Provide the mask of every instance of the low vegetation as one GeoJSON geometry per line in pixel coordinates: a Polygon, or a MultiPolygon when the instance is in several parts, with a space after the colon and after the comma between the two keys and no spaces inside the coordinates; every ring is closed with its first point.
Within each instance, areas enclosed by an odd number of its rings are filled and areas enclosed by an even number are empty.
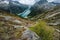
{"type": "Polygon", "coordinates": [[[36,23],[36,24],[29,28],[31,30],[35,32],[36,33],[38,33],[36,34],[40,36],[42,40],[53,40],[53,37],[54,29],[47,25],[44,21],[41,20],[36,23]]]}

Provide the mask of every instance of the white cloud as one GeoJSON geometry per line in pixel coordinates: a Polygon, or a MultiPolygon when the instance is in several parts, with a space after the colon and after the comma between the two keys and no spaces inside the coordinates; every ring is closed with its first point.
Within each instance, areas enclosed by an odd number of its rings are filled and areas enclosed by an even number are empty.
{"type": "Polygon", "coordinates": [[[53,0],[46,0],[49,2],[55,1],[53,0]]]}
{"type": "Polygon", "coordinates": [[[23,4],[30,5],[36,4],[34,3],[37,1],[33,0],[20,0],[19,2],[23,4]]]}
{"type": "Polygon", "coordinates": [[[52,1],[56,3],[60,3],[60,0],[47,0],[48,2],[52,2],[52,1]]]}
{"type": "Polygon", "coordinates": [[[60,0],[56,0],[53,2],[60,3],[60,0]]]}

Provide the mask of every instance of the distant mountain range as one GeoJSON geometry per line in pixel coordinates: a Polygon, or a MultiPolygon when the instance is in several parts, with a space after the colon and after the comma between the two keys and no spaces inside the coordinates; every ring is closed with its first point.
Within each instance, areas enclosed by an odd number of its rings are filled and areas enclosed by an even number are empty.
{"type": "Polygon", "coordinates": [[[39,2],[32,6],[34,7],[31,8],[35,9],[39,9],[42,8],[48,10],[46,9],[50,9],[56,6],[56,5],[60,5],[60,3],[50,2],[49,2],[46,0],[40,0],[39,2]]]}
{"type": "Polygon", "coordinates": [[[32,11],[29,15],[33,17],[33,16],[38,15],[46,11],[54,9],[55,7],[60,5],[60,3],[50,2],[49,2],[46,0],[41,0],[38,2],[34,4],[36,5],[33,5],[31,9],[32,11]]]}
{"type": "Polygon", "coordinates": [[[52,2],[53,4],[60,5],[60,3],[52,2]]]}
{"type": "MultiPolygon", "coordinates": [[[[26,5],[22,4],[17,1],[10,1],[4,0],[0,0],[0,10],[4,10],[8,11],[12,13],[20,13],[24,11],[24,10],[28,8],[28,5],[26,5]]],[[[60,5],[60,3],[50,2],[49,2],[46,0],[40,0],[40,1],[36,3],[32,6],[30,10],[33,11],[28,15],[34,15],[34,16],[38,14],[38,11],[40,13],[45,11],[48,10],[53,9],[56,5],[60,5]]]]}
{"type": "Polygon", "coordinates": [[[53,9],[56,5],[56,4],[51,3],[53,2],[49,2],[46,0],[42,0],[40,1],[36,3],[35,2],[35,6],[34,4],[31,9],[32,11],[30,15],[34,16],[42,13],[42,12],[46,12],[45,11],[53,9]]]}
{"type": "Polygon", "coordinates": [[[18,13],[22,12],[27,8],[29,7],[26,5],[24,5],[20,3],[17,1],[13,1],[9,2],[11,1],[7,1],[3,0],[5,1],[0,1],[0,10],[11,11],[13,13],[18,13]]]}

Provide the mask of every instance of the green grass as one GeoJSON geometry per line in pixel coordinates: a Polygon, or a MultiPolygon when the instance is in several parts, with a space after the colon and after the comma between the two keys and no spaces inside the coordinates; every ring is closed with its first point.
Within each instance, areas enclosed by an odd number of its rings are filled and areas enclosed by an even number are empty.
{"type": "Polygon", "coordinates": [[[49,27],[46,23],[47,22],[41,20],[36,23],[36,24],[29,28],[30,30],[34,31],[37,35],[41,37],[42,40],[53,40],[53,35],[54,31],[53,28],[49,27]]]}

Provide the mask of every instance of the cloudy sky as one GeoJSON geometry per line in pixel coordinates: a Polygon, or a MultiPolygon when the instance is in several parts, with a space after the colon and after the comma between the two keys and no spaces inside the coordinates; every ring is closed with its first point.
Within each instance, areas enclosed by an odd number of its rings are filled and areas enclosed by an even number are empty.
{"type": "Polygon", "coordinates": [[[55,1],[53,0],[46,0],[49,2],[55,1]]]}
{"type": "Polygon", "coordinates": [[[53,0],[55,1],[53,2],[60,3],[60,0],[53,0]]]}
{"type": "MultiPolygon", "coordinates": [[[[36,1],[40,1],[38,0],[20,0],[19,2],[23,4],[32,5],[36,3],[36,1]]],[[[53,2],[54,1],[55,2],[60,3],[60,0],[46,0],[49,2],[53,2]]]]}
{"type": "Polygon", "coordinates": [[[41,0],[20,0],[19,2],[23,4],[29,5],[33,5],[37,2],[41,0]]]}
{"type": "MultiPolygon", "coordinates": [[[[23,4],[29,5],[33,5],[37,2],[41,0],[11,0],[14,1],[18,1],[23,4]]],[[[47,0],[48,2],[52,2],[53,1],[57,3],[60,3],[60,0],[47,0]]]]}
{"type": "Polygon", "coordinates": [[[29,5],[27,4],[31,5],[35,4],[35,0],[20,0],[19,2],[23,4],[29,5]]]}

